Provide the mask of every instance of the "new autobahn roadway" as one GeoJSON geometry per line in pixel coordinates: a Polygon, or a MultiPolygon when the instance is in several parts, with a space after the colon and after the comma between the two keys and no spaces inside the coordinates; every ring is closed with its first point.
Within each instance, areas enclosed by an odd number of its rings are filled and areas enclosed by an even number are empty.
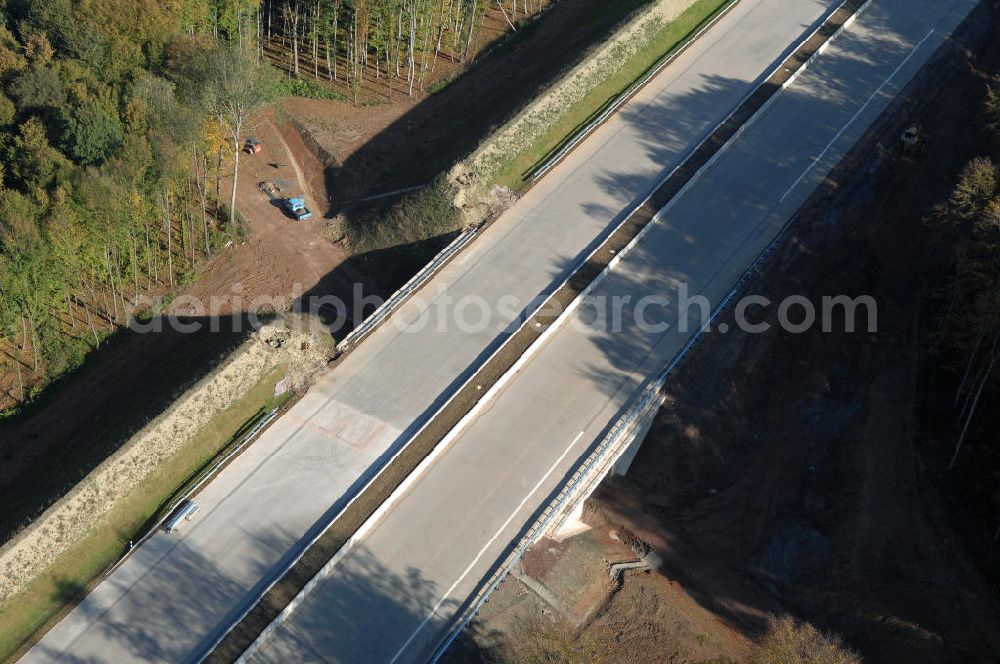
{"type": "Polygon", "coordinates": [[[975,4],[973,0],[875,0],[685,193],[662,210],[651,231],[590,293],[595,302],[627,297],[620,333],[593,324],[595,307],[580,306],[457,437],[363,541],[357,545],[254,654],[253,662],[323,661],[370,662],[424,661],[447,634],[452,618],[539,508],[647,379],[657,374],[682,348],[698,326],[681,331],[673,304],[657,322],[672,323],[671,330],[642,330],[636,324],[631,310],[643,297],[674,294],[679,283],[719,304],[750,264],[763,252],[820,182],[975,4]]]}
{"type": "MultiPolygon", "coordinates": [[[[381,463],[411,435],[504,337],[495,325],[475,330],[432,320],[414,332],[392,322],[418,319],[429,303],[478,296],[493,304],[505,297],[523,307],[559,284],[635,203],[640,201],[836,6],[834,0],[744,0],[610,119],[363,343],[199,494],[200,513],[179,532],[154,535],[35,646],[22,661],[196,661],[381,463]]],[[[559,327],[382,520],[254,655],[262,661],[407,661],[423,659],[440,643],[454,614],[541,504],[641,385],[684,345],[687,333],[636,330],[626,315],[617,334],[572,324],[559,327]]],[[[830,169],[975,4],[972,0],[872,0],[871,6],[687,191],[664,210],[649,233],[599,285],[593,295],[628,294],[632,303],[681,281],[713,300],[724,295],[830,169]]]]}

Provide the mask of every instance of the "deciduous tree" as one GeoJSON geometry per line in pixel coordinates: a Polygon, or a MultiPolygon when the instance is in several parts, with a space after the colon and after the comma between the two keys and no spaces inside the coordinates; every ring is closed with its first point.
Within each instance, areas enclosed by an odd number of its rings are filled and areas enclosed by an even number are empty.
{"type": "Polygon", "coordinates": [[[268,103],[273,87],[267,84],[262,66],[258,63],[252,51],[238,46],[221,46],[214,52],[207,65],[207,75],[205,79],[204,96],[206,107],[224,131],[233,151],[233,175],[229,215],[231,224],[235,223],[239,163],[244,133],[251,125],[259,113],[268,103]]]}

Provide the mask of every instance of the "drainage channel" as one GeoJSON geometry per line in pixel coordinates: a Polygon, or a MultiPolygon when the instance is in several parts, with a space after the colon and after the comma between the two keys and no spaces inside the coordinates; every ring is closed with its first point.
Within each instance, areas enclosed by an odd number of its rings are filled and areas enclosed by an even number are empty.
{"type": "Polygon", "coordinates": [[[605,268],[610,262],[693,177],[740,129],[747,121],[797,73],[811,56],[864,4],[864,0],[847,0],[772,73],[671,175],[652,195],[625,220],[573,275],[539,307],[538,312],[513,333],[446,405],[352,501],[298,560],[252,607],[221,639],[202,661],[214,664],[228,664],[237,660],[254,641],[449,432],[475,405],[488,388],[498,381],[571,303],[605,268]]]}

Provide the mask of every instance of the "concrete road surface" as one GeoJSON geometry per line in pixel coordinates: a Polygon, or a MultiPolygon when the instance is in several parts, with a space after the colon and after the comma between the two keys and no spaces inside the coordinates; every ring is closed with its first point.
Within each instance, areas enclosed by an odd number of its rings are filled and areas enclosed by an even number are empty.
{"type": "MultiPolygon", "coordinates": [[[[764,250],[829,171],[972,8],[976,0],[874,0],[870,6],[817,60],[684,195],[663,210],[651,231],[591,293],[590,306],[582,306],[548,340],[371,532],[300,605],[254,656],[255,662],[394,662],[423,660],[441,643],[451,619],[538,510],[642,386],[673,358],[699,326],[698,308],[687,332],[681,332],[675,303],[646,318],[648,323],[669,322],[670,331],[640,329],[632,315],[644,296],[674,295],[680,282],[717,305],[751,263],[764,250]],[[628,296],[619,333],[594,327],[595,303],[628,296]]],[[[626,111],[620,120],[653,142],[663,130],[655,119],[671,113],[670,101],[642,112],[626,111]]],[[[614,181],[626,161],[606,174],[614,181]]],[[[686,101],[696,106],[707,88],[686,101]]]]}
{"type": "MultiPolygon", "coordinates": [[[[432,310],[429,324],[418,332],[403,333],[391,323],[376,331],[199,495],[200,513],[175,534],[157,533],[28,653],[23,662],[73,661],[86,662],[164,661],[195,661],[383,461],[390,456],[504,337],[501,323],[475,332],[437,325],[438,315],[432,310]]],[[[623,211],[644,198],[751,90],[793,47],[793,43],[813,30],[839,0],[742,0],[736,8],[546,177],[428,285],[422,296],[403,306],[393,320],[415,320],[426,305],[478,294],[492,304],[507,295],[510,318],[540,295],[551,291],[616,223],[623,211]]]]}

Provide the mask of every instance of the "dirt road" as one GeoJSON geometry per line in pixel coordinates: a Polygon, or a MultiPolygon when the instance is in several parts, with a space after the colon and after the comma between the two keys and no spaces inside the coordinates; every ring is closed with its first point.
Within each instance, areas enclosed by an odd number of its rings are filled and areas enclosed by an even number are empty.
{"type": "MultiPolygon", "coordinates": [[[[183,292],[173,310],[179,313],[194,314],[195,301],[206,303],[223,297],[220,313],[273,306],[277,309],[287,308],[298,296],[314,287],[345,260],[344,249],[327,238],[328,223],[323,217],[327,207],[322,189],[316,190],[316,174],[322,175],[322,167],[293,131],[280,131],[271,117],[267,116],[256,126],[255,135],[264,145],[260,154],[242,156],[238,181],[237,209],[247,224],[245,243],[228,248],[206,265],[200,278],[183,292]],[[295,221],[281,207],[282,199],[301,195],[314,215],[306,221],[295,221]],[[260,190],[261,181],[277,186],[278,191],[270,195],[260,190]]],[[[231,190],[231,180],[226,180],[222,188],[231,190]]],[[[350,293],[350,284],[344,284],[344,293],[350,293]]]]}

